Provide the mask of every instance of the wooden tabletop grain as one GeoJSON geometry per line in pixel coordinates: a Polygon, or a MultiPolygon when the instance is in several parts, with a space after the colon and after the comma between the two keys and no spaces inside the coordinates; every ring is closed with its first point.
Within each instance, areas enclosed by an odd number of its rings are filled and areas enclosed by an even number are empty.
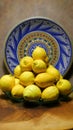
{"type": "MultiPolygon", "coordinates": [[[[0,0],[0,77],[4,74],[8,73],[3,61],[4,57],[4,52],[5,40],[9,32],[15,25],[24,20],[33,17],[45,17],[50,19],[56,22],[64,28],[70,38],[70,39],[73,45],[73,0],[15,0],[0,0]]],[[[14,130],[12,129],[19,130],[30,130],[28,129],[37,130],[69,130],[73,128],[73,101],[61,102],[60,104],[56,104],[56,105],[52,107],[46,106],[38,106],[32,107],[28,106],[23,103],[14,103],[10,100],[5,97],[5,96],[0,89],[0,130],[14,130]]],[[[69,79],[73,86],[73,64],[66,76],[67,79],[69,79]]]]}

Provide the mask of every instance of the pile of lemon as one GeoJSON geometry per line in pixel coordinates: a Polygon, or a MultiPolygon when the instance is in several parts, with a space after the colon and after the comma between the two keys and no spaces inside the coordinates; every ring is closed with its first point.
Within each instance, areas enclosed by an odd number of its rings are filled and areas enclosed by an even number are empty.
{"type": "Polygon", "coordinates": [[[54,66],[49,64],[48,55],[47,57],[46,51],[42,48],[38,46],[33,50],[31,58],[30,56],[26,56],[21,59],[19,64],[14,68],[14,73],[12,76],[11,74],[3,75],[0,79],[0,89],[5,92],[10,92],[12,96],[12,97],[19,98],[17,99],[22,98],[26,101],[34,101],[42,99],[40,100],[44,101],[53,101],[57,100],[60,94],[63,95],[69,95],[67,94],[71,93],[72,86],[69,80],[63,78],[63,77],[60,73],[54,66]]]}

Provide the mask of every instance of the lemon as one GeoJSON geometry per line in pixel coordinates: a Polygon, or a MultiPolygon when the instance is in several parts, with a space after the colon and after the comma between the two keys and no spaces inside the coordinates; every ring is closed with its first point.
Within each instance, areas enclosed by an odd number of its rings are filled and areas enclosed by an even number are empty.
{"type": "Polygon", "coordinates": [[[48,67],[49,64],[49,57],[47,55],[44,60],[47,64],[48,67]]]}
{"type": "Polygon", "coordinates": [[[17,78],[15,78],[15,85],[18,84],[19,84],[20,80],[17,78]]]}
{"type": "Polygon", "coordinates": [[[37,86],[33,84],[31,85],[27,85],[29,86],[25,87],[23,94],[24,99],[30,101],[34,101],[40,99],[41,95],[41,89],[37,86]]]}
{"type": "Polygon", "coordinates": [[[59,91],[57,87],[55,86],[51,86],[46,88],[45,88],[42,93],[41,95],[41,99],[43,99],[45,101],[52,101],[57,100],[59,95],[59,91]]]}
{"type": "Polygon", "coordinates": [[[57,85],[56,85],[62,95],[67,95],[71,92],[72,86],[69,80],[65,79],[60,79],[57,83],[57,85]]]}
{"type": "Polygon", "coordinates": [[[19,80],[20,78],[20,84],[23,84],[21,85],[26,86],[34,83],[34,74],[30,71],[26,71],[21,74],[19,80]]]}
{"type": "Polygon", "coordinates": [[[20,78],[19,77],[21,73],[21,69],[20,65],[17,65],[14,69],[14,75],[16,78],[20,78]]]}
{"type": "Polygon", "coordinates": [[[39,59],[38,60],[34,60],[32,66],[32,70],[36,73],[38,73],[45,72],[47,67],[45,62],[43,60],[39,59]]]}
{"type": "Polygon", "coordinates": [[[33,51],[32,54],[33,59],[35,60],[36,59],[40,59],[45,60],[45,59],[47,56],[45,49],[41,47],[37,46],[36,47],[33,51]]]}
{"type": "Polygon", "coordinates": [[[49,86],[54,84],[54,77],[45,72],[46,73],[41,73],[36,76],[34,81],[36,85],[37,84],[40,88],[45,88],[49,86]]]}
{"type": "Polygon", "coordinates": [[[46,71],[46,72],[54,78],[55,82],[57,82],[60,78],[60,74],[59,70],[56,69],[53,65],[49,65],[46,71]]]}
{"type": "Polygon", "coordinates": [[[23,96],[24,87],[22,85],[18,84],[14,86],[11,91],[12,96],[15,97],[22,98],[23,96]]]}
{"type": "Polygon", "coordinates": [[[64,75],[60,74],[60,79],[63,79],[63,76],[64,75]]]}
{"type": "Polygon", "coordinates": [[[5,75],[3,75],[0,80],[0,89],[2,89],[4,91],[11,91],[11,90],[15,84],[15,80],[14,76],[13,76],[9,74],[5,75]]]}
{"type": "Polygon", "coordinates": [[[22,71],[31,71],[32,69],[33,58],[29,56],[27,56],[23,57],[20,61],[20,66],[22,71]]]}

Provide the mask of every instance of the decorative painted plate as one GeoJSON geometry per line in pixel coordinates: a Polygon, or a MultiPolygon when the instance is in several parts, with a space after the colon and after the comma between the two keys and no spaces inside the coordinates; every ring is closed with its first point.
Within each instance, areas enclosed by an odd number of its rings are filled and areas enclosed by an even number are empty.
{"type": "Polygon", "coordinates": [[[21,58],[27,55],[32,56],[32,53],[36,46],[40,46],[40,47],[44,48],[49,58],[49,63],[55,66],[60,72],[63,76],[67,73],[71,65],[72,61],[72,54],[73,54],[71,41],[70,40],[67,34],[61,26],[60,26],[56,23],[48,19],[44,18],[31,18],[29,19],[24,21],[17,25],[11,32],[6,40],[5,47],[5,55],[4,60],[5,58],[5,63],[9,71],[9,72],[13,74],[14,68],[18,65],[21,58]]]}

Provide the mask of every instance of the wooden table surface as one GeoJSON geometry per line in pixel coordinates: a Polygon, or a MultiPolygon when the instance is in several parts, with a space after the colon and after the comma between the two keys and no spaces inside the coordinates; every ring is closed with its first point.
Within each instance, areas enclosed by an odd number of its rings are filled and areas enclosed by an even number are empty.
{"type": "MultiPolygon", "coordinates": [[[[5,66],[3,62],[4,55],[4,51],[5,39],[9,31],[17,24],[22,21],[31,17],[39,16],[42,17],[46,17],[56,22],[62,26],[69,36],[72,42],[73,40],[73,0],[0,0],[0,77],[4,74],[8,73],[5,66]]],[[[0,130],[14,130],[12,129],[19,130],[30,130],[28,129],[37,130],[52,130],[50,129],[57,130],[70,130],[72,127],[73,129],[73,101],[66,102],[62,102],[59,104],[52,107],[44,106],[29,107],[22,103],[14,103],[12,102],[4,96],[1,90],[0,91],[0,130]]],[[[68,73],[67,72],[66,78],[69,79],[73,86],[73,64],[68,73]]]]}

